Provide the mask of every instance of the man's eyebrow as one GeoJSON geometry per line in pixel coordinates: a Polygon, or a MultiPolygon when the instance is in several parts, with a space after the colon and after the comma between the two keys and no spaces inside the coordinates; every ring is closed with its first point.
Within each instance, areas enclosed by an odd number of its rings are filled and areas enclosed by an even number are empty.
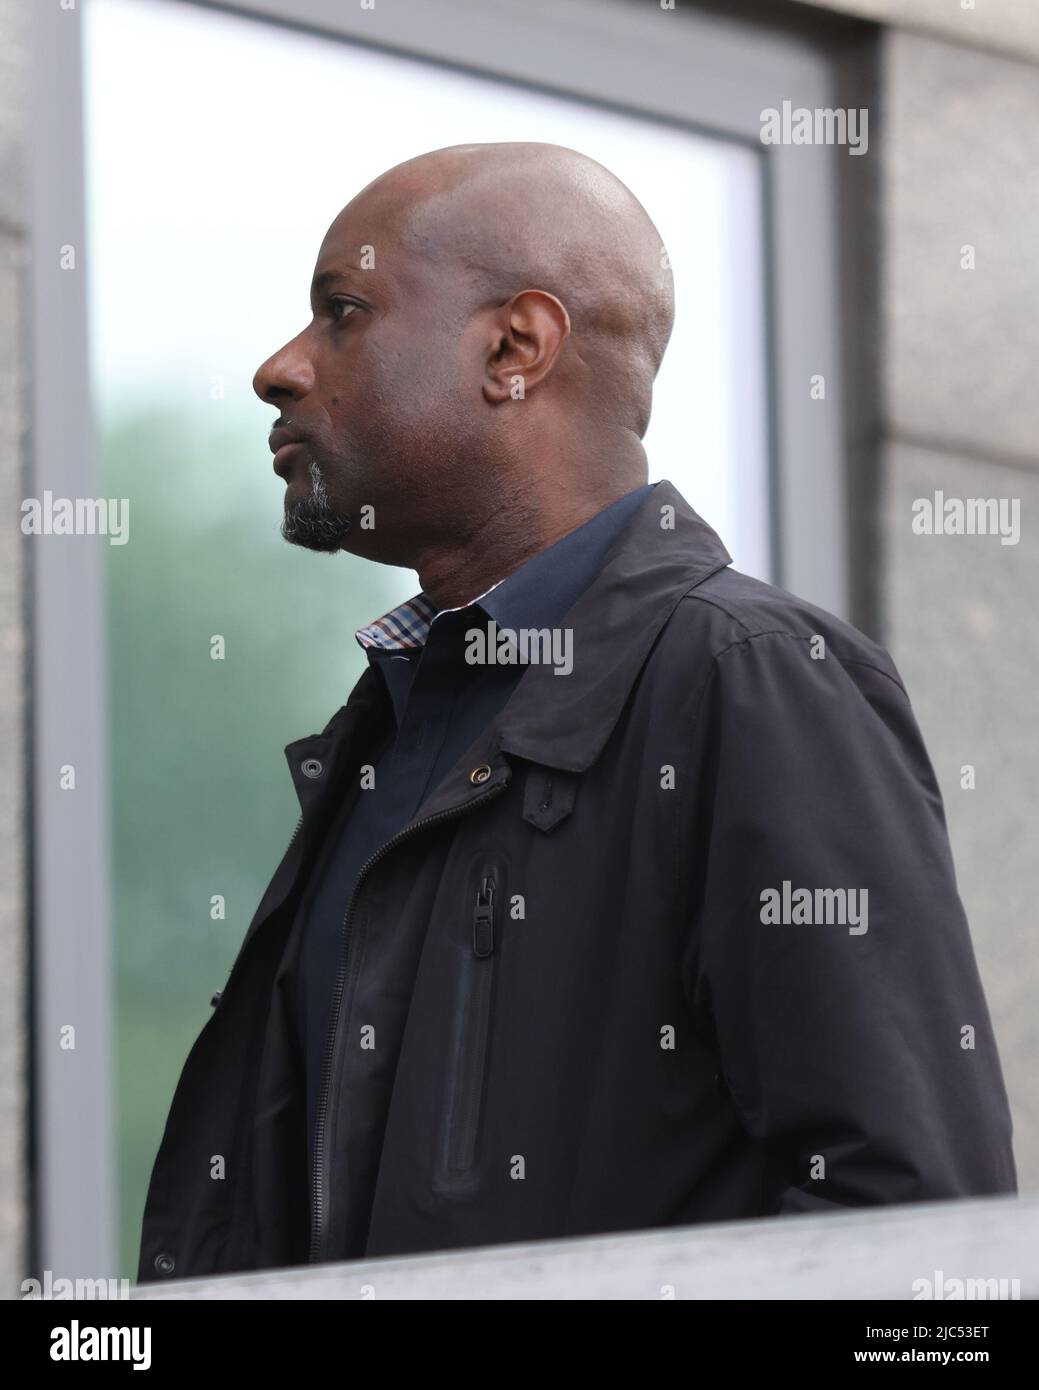
{"type": "Polygon", "coordinates": [[[342,272],[335,270],[326,270],[315,276],[312,282],[311,289],[311,295],[314,296],[318,294],[331,283],[340,278],[342,272]]]}
{"type": "Polygon", "coordinates": [[[344,267],[340,269],[328,269],[317,274],[313,279],[310,292],[312,300],[334,282],[350,278],[355,273],[351,267],[344,267]]]}

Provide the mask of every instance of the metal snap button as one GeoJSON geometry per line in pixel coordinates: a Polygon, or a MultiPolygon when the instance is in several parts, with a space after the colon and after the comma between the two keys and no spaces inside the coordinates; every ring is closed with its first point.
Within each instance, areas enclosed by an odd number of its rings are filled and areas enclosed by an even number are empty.
{"type": "Polygon", "coordinates": [[[323,769],[322,763],[318,760],[313,758],[304,760],[301,765],[301,770],[306,777],[313,779],[321,776],[323,769]]]}
{"type": "Polygon", "coordinates": [[[484,764],[478,766],[471,771],[469,775],[470,782],[475,785],[479,785],[485,782],[490,778],[492,770],[489,765],[484,764]]]}
{"type": "Polygon", "coordinates": [[[171,1253],[166,1252],[162,1252],[154,1259],[154,1266],[157,1272],[165,1274],[172,1273],[175,1268],[175,1260],[171,1253]]]}

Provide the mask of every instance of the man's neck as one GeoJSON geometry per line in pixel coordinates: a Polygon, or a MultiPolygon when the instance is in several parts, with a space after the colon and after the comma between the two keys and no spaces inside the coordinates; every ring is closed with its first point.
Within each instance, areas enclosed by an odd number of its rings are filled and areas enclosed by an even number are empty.
{"type": "Polygon", "coordinates": [[[641,485],[643,480],[636,479],[611,491],[558,504],[549,512],[537,512],[525,506],[515,506],[504,514],[500,511],[475,528],[461,542],[451,542],[434,548],[416,565],[422,589],[440,609],[461,607],[479,597],[498,582],[507,578],[524,564],[600,513],[604,508],[641,485]]]}

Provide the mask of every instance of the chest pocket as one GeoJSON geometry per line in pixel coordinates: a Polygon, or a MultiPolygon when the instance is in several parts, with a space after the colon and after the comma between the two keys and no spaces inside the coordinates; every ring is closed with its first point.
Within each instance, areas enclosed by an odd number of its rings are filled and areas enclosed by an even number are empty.
{"type": "Polygon", "coordinates": [[[576,798],[577,774],[531,764],[527,774],[524,791],[523,819],[545,833],[551,833],[572,812],[576,798]]]}
{"type": "Polygon", "coordinates": [[[465,1186],[473,1180],[480,1154],[481,1122],[485,1108],[488,1061],[492,1041],[497,977],[503,953],[507,949],[508,879],[506,860],[500,852],[482,851],[473,858],[466,879],[465,896],[461,905],[459,961],[452,1025],[448,1075],[439,1148],[437,1189],[450,1190],[465,1186]]]}

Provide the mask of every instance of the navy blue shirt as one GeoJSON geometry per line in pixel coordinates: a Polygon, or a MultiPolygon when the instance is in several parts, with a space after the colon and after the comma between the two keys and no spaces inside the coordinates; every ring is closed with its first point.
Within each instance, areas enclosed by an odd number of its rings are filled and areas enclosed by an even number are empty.
{"type": "MultiPolygon", "coordinates": [[[[437,612],[424,594],[356,634],[384,681],[394,710],[395,729],[371,756],[372,786],[348,796],[332,824],[301,907],[304,917],[296,979],[296,1007],[306,1074],[308,1149],[312,1161],[315,1119],[334,983],[341,951],[344,919],[359,873],[369,858],[415,817],[423,802],[502,708],[527,668],[522,664],[473,664],[466,660],[467,632],[492,620],[500,628],[555,628],[599,572],[607,553],[650,490],[648,483],[616,501],[582,526],[531,559],[472,604],[437,612]],[[377,646],[369,643],[401,640],[412,645],[377,646]]],[[[363,974],[370,986],[367,1000],[359,990],[348,1025],[374,1029],[375,1047],[365,1059],[364,1077],[344,1076],[343,1087],[362,1086],[359,1105],[343,1098],[357,1132],[358,1161],[369,1165],[381,1146],[376,1130],[384,1124],[420,943],[389,940],[366,943],[363,974]]],[[[351,1179],[363,1190],[363,1173],[351,1179]]]]}

